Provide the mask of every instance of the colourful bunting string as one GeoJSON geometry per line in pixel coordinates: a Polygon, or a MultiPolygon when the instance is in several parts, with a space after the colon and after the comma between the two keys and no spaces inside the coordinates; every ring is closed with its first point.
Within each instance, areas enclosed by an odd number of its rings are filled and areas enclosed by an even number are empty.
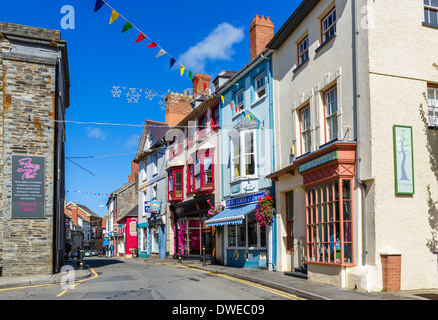
{"type": "MultiPolygon", "coordinates": [[[[123,27],[122,32],[123,33],[134,27],[139,33],[136,42],[137,44],[147,38],[152,42],[147,47],[150,48],[159,47],[160,50],[156,56],[157,58],[166,54],[171,58],[170,65],[171,70],[175,63],[179,63],[181,66],[181,76],[183,75],[186,68],[179,62],[171,56],[162,48],[145,34],[132,24],[125,18],[121,15],[113,8],[109,4],[102,0],[96,0],[95,8],[94,9],[94,13],[101,9],[103,5],[107,5],[112,11],[111,13],[110,24],[111,24],[117,20],[117,18],[122,17],[126,22],[123,27]]],[[[190,70],[189,73],[189,80],[192,80],[193,74],[190,70]]],[[[204,80],[204,92],[208,85],[204,80]]]]}

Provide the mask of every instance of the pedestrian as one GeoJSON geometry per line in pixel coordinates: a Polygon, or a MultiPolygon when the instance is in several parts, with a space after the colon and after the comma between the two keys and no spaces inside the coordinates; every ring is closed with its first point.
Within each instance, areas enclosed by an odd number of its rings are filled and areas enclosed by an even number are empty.
{"type": "Polygon", "coordinates": [[[113,257],[114,247],[112,244],[110,247],[110,256],[113,257]]]}

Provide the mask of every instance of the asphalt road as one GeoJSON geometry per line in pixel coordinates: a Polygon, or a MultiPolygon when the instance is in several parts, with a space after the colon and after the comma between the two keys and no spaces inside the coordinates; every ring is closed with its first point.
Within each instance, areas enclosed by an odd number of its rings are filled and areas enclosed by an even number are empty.
{"type": "MultiPolygon", "coordinates": [[[[226,301],[230,302],[278,300],[301,300],[299,297],[246,281],[239,279],[181,266],[151,263],[140,261],[90,257],[83,260],[87,267],[91,268],[94,276],[78,282],[66,282],[62,284],[54,284],[45,286],[29,287],[0,291],[0,300],[113,300],[186,301],[226,301]]],[[[197,310],[187,310],[179,304],[175,304],[179,309],[174,312],[181,313],[197,310]]],[[[252,312],[262,312],[253,306],[252,312]]],[[[250,312],[249,306],[245,311],[250,312]]]]}

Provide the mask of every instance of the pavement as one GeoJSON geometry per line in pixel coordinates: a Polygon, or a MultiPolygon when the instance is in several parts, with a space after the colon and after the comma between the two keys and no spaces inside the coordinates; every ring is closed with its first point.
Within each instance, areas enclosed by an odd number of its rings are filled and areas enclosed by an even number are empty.
{"type": "MultiPolygon", "coordinates": [[[[300,278],[288,275],[282,272],[274,272],[265,270],[244,268],[238,268],[209,264],[204,267],[202,262],[198,260],[182,260],[180,264],[178,260],[168,259],[142,258],[117,258],[110,259],[126,259],[151,263],[182,266],[218,274],[222,274],[248,281],[296,295],[302,298],[310,300],[438,300],[438,289],[424,290],[414,290],[394,292],[363,292],[356,290],[343,289],[327,285],[319,284],[300,278]]],[[[41,275],[21,277],[0,277],[0,290],[8,288],[35,286],[49,284],[61,283],[66,276],[71,276],[67,271],[53,275],[41,275]]],[[[94,275],[87,266],[87,258],[84,261],[85,266],[81,269],[76,265],[76,261],[68,260],[66,263],[67,269],[74,272],[74,280],[79,281],[94,275]]]]}

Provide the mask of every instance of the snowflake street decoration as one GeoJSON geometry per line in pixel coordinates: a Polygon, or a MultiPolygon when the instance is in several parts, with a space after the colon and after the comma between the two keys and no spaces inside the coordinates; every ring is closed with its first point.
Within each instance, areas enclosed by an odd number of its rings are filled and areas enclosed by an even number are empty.
{"type": "Polygon", "coordinates": [[[139,97],[140,99],[140,94],[135,90],[137,89],[130,89],[128,93],[126,94],[127,96],[128,103],[138,103],[139,97]]]}
{"type": "Polygon", "coordinates": [[[120,86],[113,86],[112,89],[113,87],[112,92],[112,96],[115,98],[120,98],[120,96],[122,92],[120,89],[120,86]]]}
{"type": "Polygon", "coordinates": [[[145,98],[151,101],[158,95],[152,90],[150,89],[145,89],[144,94],[145,92],[145,98]]]}

